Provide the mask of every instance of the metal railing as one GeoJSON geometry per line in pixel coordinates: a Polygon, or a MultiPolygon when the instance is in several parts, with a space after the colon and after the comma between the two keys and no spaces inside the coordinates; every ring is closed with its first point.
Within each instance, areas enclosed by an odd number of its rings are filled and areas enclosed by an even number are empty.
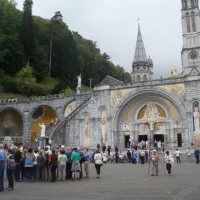
{"type": "Polygon", "coordinates": [[[65,123],[66,123],[79,112],[88,105],[91,99],[91,97],[89,98],[85,101],[79,106],[71,113],[66,117],[58,123],[58,124],[52,132],[49,138],[52,142],[52,136],[53,136],[55,132],[59,131],[63,126],[65,123]]]}

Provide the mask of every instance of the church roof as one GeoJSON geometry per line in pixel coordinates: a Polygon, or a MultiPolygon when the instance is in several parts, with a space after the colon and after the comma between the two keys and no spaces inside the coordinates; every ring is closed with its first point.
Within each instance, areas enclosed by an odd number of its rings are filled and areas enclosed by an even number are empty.
{"type": "Polygon", "coordinates": [[[138,32],[136,46],[134,60],[133,62],[146,62],[147,60],[146,52],[145,49],[143,40],[140,28],[140,25],[138,25],[138,32]]]}
{"type": "Polygon", "coordinates": [[[107,85],[112,86],[122,84],[123,82],[116,79],[108,75],[99,83],[98,87],[99,86],[103,86],[107,85]]]}

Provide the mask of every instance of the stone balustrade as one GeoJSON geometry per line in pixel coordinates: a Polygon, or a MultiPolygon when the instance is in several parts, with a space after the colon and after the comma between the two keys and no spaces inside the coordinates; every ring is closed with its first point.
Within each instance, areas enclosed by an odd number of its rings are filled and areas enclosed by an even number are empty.
{"type": "MultiPolygon", "coordinates": [[[[47,101],[52,101],[50,100],[65,98],[70,97],[77,96],[76,92],[70,92],[72,93],[64,94],[59,94],[44,96],[37,97],[23,98],[16,98],[4,99],[0,99],[0,104],[5,104],[22,103],[36,102],[47,101]]],[[[91,95],[92,91],[80,91],[82,92],[78,95],[91,95]]]]}

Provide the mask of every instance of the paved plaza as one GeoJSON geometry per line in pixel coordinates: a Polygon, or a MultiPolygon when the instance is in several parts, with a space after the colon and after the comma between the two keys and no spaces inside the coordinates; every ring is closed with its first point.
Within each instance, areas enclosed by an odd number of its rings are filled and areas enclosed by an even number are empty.
{"type": "Polygon", "coordinates": [[[0,200],[60,200],[64,199],[75,200],[130,200],[136,199],[155,200],[182,200],[186,199],[195,200],[199,199],[200,193],[200,165],[186,163],[181,164],[176,164],[172,170],[173,176],[169,177],[164,175],[164,165],[160,163],[160,175],[157,177],[148,177],[148,164],[142,166],[139,164],[135,165],[129,164],[107,164],[103,166],[101,179],[96,178],[95,170],[92,163],[90,167],[90,178],[79,181],[71,181],[52,183],[15,183],[15,191],[7,191],[0,194],[0,200]]]}

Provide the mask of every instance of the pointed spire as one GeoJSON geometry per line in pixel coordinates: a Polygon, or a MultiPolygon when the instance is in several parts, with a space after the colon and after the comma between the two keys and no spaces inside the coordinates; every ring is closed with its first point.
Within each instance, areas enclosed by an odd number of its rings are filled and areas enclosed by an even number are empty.
{"type": "Polygon", "coordinates": [[[141,32],[140,28],[140,24],[138,22],[138,32],[136,46],[135,52],[134,61],[135,62],[147,61],[147,58],[145,49],[143,41],[141,32]]]}

